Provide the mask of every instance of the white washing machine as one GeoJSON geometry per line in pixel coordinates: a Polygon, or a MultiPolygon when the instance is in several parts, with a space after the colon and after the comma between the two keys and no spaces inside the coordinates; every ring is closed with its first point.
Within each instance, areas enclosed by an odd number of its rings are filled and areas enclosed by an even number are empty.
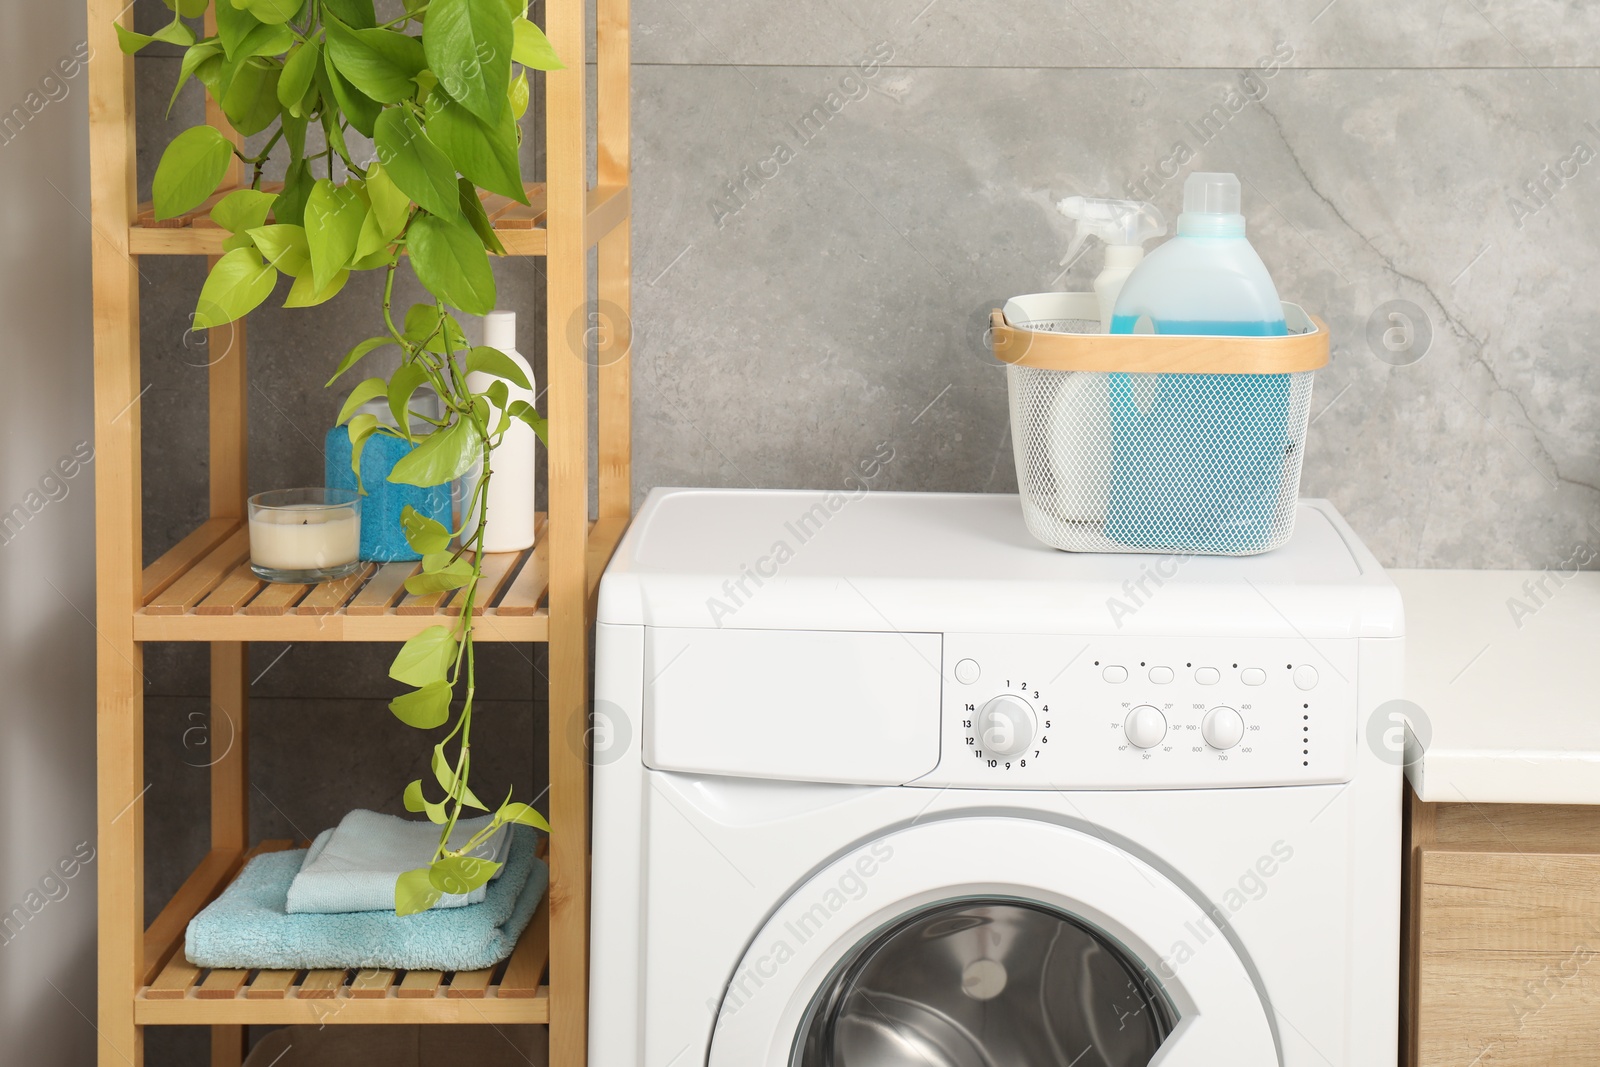
{"type": "Polygon", "coordinates": [[[594,864],[590,1064],[599,1067],[1379,1067],[1396,1061],[1401,791],[1399,757],[1366,740],[1368,719],[1401,689],[1402,602],[1377,563],[1329,504],[1304,501],[1290,545],[1255,558],[1061,554],[1030,540],[1014,496],[659,490],[651,494],[602,580],[597,637],[594,864]]]}

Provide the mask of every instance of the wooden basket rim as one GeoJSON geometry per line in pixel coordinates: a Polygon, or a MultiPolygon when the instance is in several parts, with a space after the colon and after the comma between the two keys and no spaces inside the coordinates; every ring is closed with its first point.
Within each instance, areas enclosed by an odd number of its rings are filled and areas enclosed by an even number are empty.
{"type": "MultiPolygon", "coordinates": [[[[1285,318],[1291,322],[1309,323],[1310,330],[1273,337],[1227,337],[1188,335],[1066,333],[1031,330],[1011,324],[999,307],[990,312],[990,331],[995,358],[1009,365],[1061,371],[1168,373],[1282,374],[1318,370],[1329,362],[1329,329],[1322,319],[1289,302],[1284,302],[1285,318]]],[[[1093,294],[1060,294],[1073,297],[1093,294]]]]}

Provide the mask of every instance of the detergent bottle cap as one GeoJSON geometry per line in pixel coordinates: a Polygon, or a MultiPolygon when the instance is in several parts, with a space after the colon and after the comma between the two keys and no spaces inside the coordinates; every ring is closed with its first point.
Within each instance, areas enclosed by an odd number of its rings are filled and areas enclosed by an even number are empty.
{"type": "Polygon", "coordinates": [[[1057,210],[1077,223],[1075,234],[1061,262],[1064,266],[1072,261],[1089,236],[1099,237],[1108,247],[1129,246],[1138,248],[1151,238],[1164,235],[1167,231],[1166,221],[1156,207],[1148,202],[1070,196],[1058,202],[1057,210]]]}
{"type": "Polygon", "coordinates": [[[1196,172],[1187,177],[1184,188],[1184,209],[1178,220],[1178,233],[1187,236],[1243,236],[1245,232],[1245,221],[1241,211],[1241,190],[1239,180],[1233,173],[1213,172],[1196,172]]]}

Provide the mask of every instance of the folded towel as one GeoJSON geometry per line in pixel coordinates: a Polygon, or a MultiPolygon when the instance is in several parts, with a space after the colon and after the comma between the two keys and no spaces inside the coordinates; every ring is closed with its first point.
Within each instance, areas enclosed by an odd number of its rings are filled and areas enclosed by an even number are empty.
{"type": "MultiPolygon", "coordinates": [[[[438,842],[440,830],[435,824],[357,809],[346,815],[337,827],[319,834],[306,855],[305,863],[289,888],[286,910],[290,913],[332,913],[394,910],[396,881],[403,873],[429,864],[438,842]]],[[[487,816],[459,821],[450,839],[451,849],[458,848],[493,819],[487,816]]],[[[502,862],[509,837],[502,829],[472,853],[481,858],[502,862]]],[[[445,894],[433,907],[449,908],[482,902],[487,887],[480,887],[466,894],[445,894]]]]}
{"type": "Polygon", "coordinates": [[[529,828],[514,825],[504,876],[490,885],[483,904],[400,917],[391,912],[291,915],[286,912],[288,888],[305,857],[305,850],[266,853],[253,859],[221,896],[191,921],[186,931],[185,955],[192,964],[206,968],[316,969],[381,968],[435,970],[475,970],[487,968],[507,957],[531,918],[548,885],[548,868],[535,854],[537,834],[529,828]]]}

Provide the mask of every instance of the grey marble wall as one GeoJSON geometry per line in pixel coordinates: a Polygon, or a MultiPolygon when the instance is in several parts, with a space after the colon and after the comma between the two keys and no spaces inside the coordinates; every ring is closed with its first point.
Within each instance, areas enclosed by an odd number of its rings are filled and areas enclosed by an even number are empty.
{"type": "Polygon", "coordinates": [[[1241,4],[900,0],[867,5],[641,0],[635,6],[637,485],[833,486],[886,439],[896,450],[875,488],[1014,491],[1003,373],[984,354],[982,316],[1010,294],[1087,286],[1099,266],[1090,252],[1063,278],[1058,263],[1071,231],[1050,205],[1065,194],[1148,196],[1173,218],[1188,171],[1225,169],[1240,174],[1250,233],[1284,296],[1322,315],[1333,328],[1335,361],[1318,376],[1302,493],[1332,498],[1387,565],[1434,567],[1543,567],[1600,538],[1596,314],[1591,292],[1600,230],[1600,97],[1595,74],[1600,8],[1535,0],[1458,0],[1402,5],[1346,0],[1241,4]]]}

